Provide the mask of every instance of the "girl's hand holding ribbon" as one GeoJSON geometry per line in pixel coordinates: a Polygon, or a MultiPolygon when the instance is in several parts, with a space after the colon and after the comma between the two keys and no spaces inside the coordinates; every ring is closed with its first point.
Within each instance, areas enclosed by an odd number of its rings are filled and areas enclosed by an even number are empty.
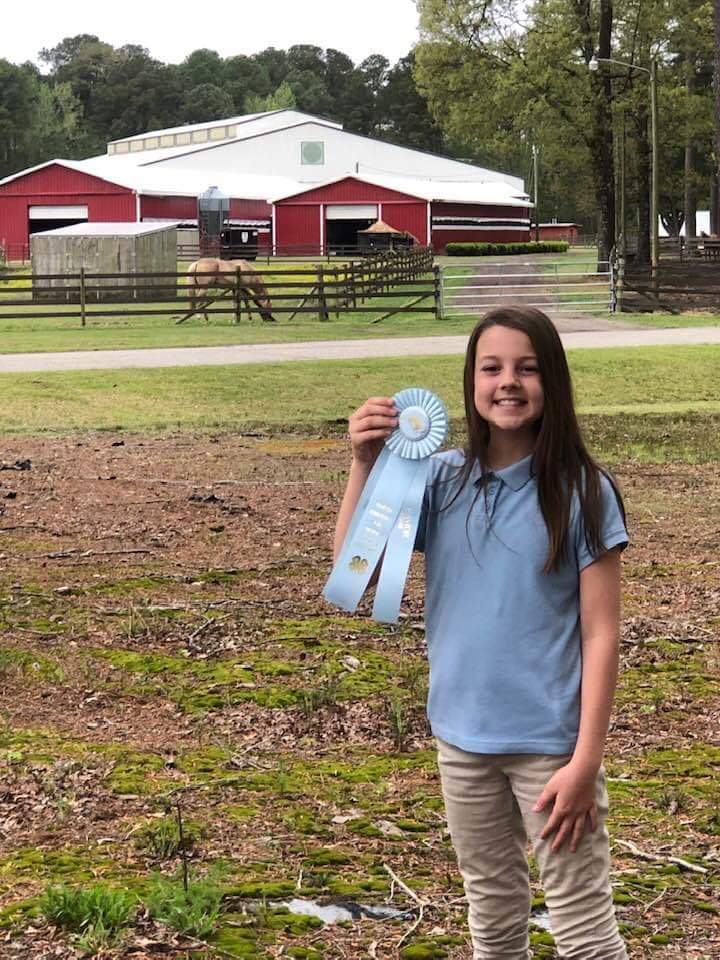
{"type": "Polygon", "coordinates": [[[396,623],[421,511],[431,455],[439,449],[447,435],[448,415],[442,401],[429,391],[417,388],[408,388],[391,397],[372,397],[349,418],[349,430],[353,459],[335,533],[335,564],[323,592],[325,599],[350,612],[355,610],[366,588],[378,578],[372,615],[376,620],[396,623]]]}
{"type": "Polygon", "coordinates": [[[386,438],[398,427],[398,413],[393,397],[371,397],[356,410],[349,418],[349,436],[354,460],[369,467],[373,465],[382,449],[386,438]]]}

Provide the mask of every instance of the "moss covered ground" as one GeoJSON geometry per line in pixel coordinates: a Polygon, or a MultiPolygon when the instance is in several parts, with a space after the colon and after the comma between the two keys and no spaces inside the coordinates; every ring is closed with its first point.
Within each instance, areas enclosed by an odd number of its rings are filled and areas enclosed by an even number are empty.
{"type": "MultiPolygon", "coordinates": [[[[40,895],[49,884],[128,890],[141,902],[157,875],[219,878],[222,912],[210,936],[194,939],[140,913],[104,957],[295,958],[389,957],[470,959],[462,891],[444,819],[436,766],[423,708],[427,685],[422,614],[422,566],[414,561],[401,623],[393,628],[370,622],[365,608],[356,616],[339,615],[318,598],[329,564],[330,531],[346,467],[345,446],[331,435],[274,436],[83,433],[59,438],[16,436],[6,441],[1,461],[7,468],[28,459],[31,466],[0,471],[0,670],[4,693],[0,730],[0,957],[77,957],[71,935],[55,933],[39,913],[40,895]],[[392,905],[412,912],[396,920],[352,920],[336,926],[286,912],[291,898],[392,905]],[[392,874],[424,901],[423,920],[411,931],[418,908],[392,874]]],[[[712,960],[720,955],[719,666],[720,595],[718,454],[715,419],[695,414],[686,417],[588,417],[585,424],[596,448],[612,462],[626,497],[633,546],[625,553],[622,669],[607,758],[615,902],[633,958],[712,960]]],[[[532,924],[533,960],[553,958],[552,934],[532,924]]],[[[534,911],[544,904],[533,867],[534,911]]]]}

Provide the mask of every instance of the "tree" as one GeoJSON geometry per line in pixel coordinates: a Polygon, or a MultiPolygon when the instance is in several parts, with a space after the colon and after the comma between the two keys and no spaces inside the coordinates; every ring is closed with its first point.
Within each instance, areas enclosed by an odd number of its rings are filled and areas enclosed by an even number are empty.
{"type": "Polygon", "coordinates": [[[87,119],[96,131],[101,142],[130,136],[182,122],[184,118],[181,82],[177,67],[165,65],[151,57],[145,48],[135,45],[127,45],[117,49],[105,71],[105,83],[94,92],[91,102],[91,113],[87,119]]]}
{"type": "Polygon", "coordinates": [[[233,99],[234,109],[237,114],[241,114],[246,108],[246,100],[250,97],[266,97],[273,92],[268,72],[265,66],[250,57],[239,55],[225,60],[226,89],[233,99]]]}
{"type": "Polygon", "coordinates": [[[205,48],[200,48],[188,55],[179,67],[181,79],[186,88],[200,87],[206,85],[212,85],[220,89],[224,87],[226,77],[225,62],[216,51],[205,48]]]}
{"type": "Polygon", "coordinates": [[[245,102],[245,110],[249,113],[258,113],[286,109],[292,109],[297,106],[294,94],[288,82],[284,81],[277,89],[274,93],[264,97],[256,95],[249,95],[245,102]]]}
{"type": "Polygon", "coordinates": [[[31,65],[17,66],[3,59],[0,63],[0,177],[5,177],[37,162],[33,138],[33,126],[27,121],[35,114],[39,99],[38,81],[31,65]]]}
{"type": "Polygon", "coordinates": [[[214,84],[205,83],[191,89],[184,97],[181,108],[182,123],[198,123],[208,120],[220,119],[232,116],[233,110],[233,101],[229,93],[214,84]]]}
{"type": "Polygon", "coordinates": [[[253,56],[253,60],[264,70],[267,75],[269,84],[269,90],[275,90],[286,78],[288,71],[288,54],[283,50],[279,50],[273,47],[268,47],[253,56]]]}
{"type": "Polygon", "coordinates": [[[407,57],[401,59],[388,71],[386,81],[378,94],[376,104],[377,117],[375,133],[385,140],[429,151],[437,151],[443,148],[443,132],[431,115],[427,102],[416,85],[414,77],[414,55],[412,51],[407,57]]]}
{"type": "Polygon", "coordinates": [[[610,76],[603,70],[591,76],[587,66],[593,56],[610,58],[613,26],[612,0],[576,0],[571,5],[559,0],[546,0],[529,7],[521,0],[419,0],[422,41],[416,49],[417,65],[415,76],[421,91],[428,97],[433,114],[446,131],[477,145],[489,141],[492,152],[516,156],[538,140],[540,133],[556,135],[555,139],[540,145],[543,152],[558,140],[575,153],[590,177],[597,213],[598,254],[605,260],[614,242],[614,174],[610,76]]]}

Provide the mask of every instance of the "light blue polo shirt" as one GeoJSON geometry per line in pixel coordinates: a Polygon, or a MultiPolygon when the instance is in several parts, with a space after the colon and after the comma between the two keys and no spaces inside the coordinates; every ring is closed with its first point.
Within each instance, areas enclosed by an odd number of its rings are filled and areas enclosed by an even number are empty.
{"type": "MultiPolygon", "coordinates": [[[[581,657],[579,609],[579,573],[595,559],[585,542],[584,525],[577,497],[572,505],[566,562],[557,571],[543,572],[549,541],[538,500],[537,483],[531,469],[531,456],[481,479],[480,465],[475,466],[462,492],[448,509],[442,510],[458,491],[454,478],[465,461],[462,451],[456,450],[433,456],[415,548],[425,553],[426,571],[425,621],[430,667],[428,714],[434,735],[469,752],[565,754],[573,752],[578,734],[581,657]]],[[[603,519],[601,530],[604,549],[627,544],[627,532],[610,482],[602,476],[603,519]]]]}

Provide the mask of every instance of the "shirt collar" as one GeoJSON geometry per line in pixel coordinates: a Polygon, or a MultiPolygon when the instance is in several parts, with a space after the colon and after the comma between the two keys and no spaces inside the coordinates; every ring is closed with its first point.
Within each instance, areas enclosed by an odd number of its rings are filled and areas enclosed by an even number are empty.
{"type": "MultiPolygon", "coordinates": [[[[487,472],[484,477],[497,477],[516,493],[524,487],[534,474],[532,467],[533,453],[523,459],[502,469],[487,472]]],[[[477,484],[482,480],[483,474],[479,462],[475,461],[470,476],[473,482],[477,484]]]]}

